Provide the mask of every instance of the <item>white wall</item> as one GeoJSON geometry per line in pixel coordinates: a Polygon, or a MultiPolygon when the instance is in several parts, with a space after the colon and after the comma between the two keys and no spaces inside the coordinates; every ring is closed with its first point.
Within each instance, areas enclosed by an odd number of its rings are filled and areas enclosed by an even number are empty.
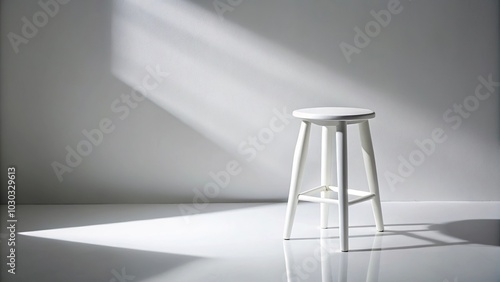
{"type": "MultiPolygon", "coordinates": [[[[275,112],[311,106],[351,106],[372,108],[377,114],[372,127],[383,200],[500,200],[500,105],[497,85],[489,97],[474,98],[480,75],[498,82],[499,12],[497,1],[403,1],[327,1],[251,0],[185,1],[76,1],[49,7],[53,13],[45,24],[38,1],[1,1],[1,149],[2,183],[6,182],[7,165],[15,165],[17,169],[17,195],[19,203],[153,203],[192,202],[196,189],[202,191],[208,184],[210,201],[262,201],[283,200],[287,197],[292,154],[300,122],[282,117],[275,112]],[[89,143],[81,131],[98,128],[104,122],[102,136],[75,167],[63,174],[61,183],[52,166],[55,161],[66,166],[67,145],[73,149],[89,143]],[[433,137],[432,131],[446,135],[413,171],[397,172],[402,159],[422,156],[415,142],[433,137]],[[33,14],[37,17],[39,28],[20,43],[16,54],[10,40],[11,32],[23,37],[23,16],[33,22],[33,14]],[[373,35],[346,60],[340,46],[355,45],[356,27],[364,29],[367,24],[373,35]],[[389,4],[392,18],[382,26],[374,23],[371,11],[387,10],[389,4]],[[209,173],[226,170],[227,165],[232,173],[226,187],[213,181],[209,173]],[[145,89],[146,100],[126,102],[132,88],[145,89]],[[269,142],[252,149],[248,139],[259,134],[269,142]],[[462,119],[453,107],[466,101],[462,119]],[[155,68],[161,69],[155,80],[150,73],[155,68]],[[386,178],[391,172],[394,182],[392,186],[386,178]]],[[[350,128],[350,182],[353,187],[366,187],[356,128],[350,128]]],[[[314,128],[304,185],[311,186],[319,183],[319,128],[314,128]]],[[[489,93],[484,87],[479,89],[479,96],[489,93]]]]}

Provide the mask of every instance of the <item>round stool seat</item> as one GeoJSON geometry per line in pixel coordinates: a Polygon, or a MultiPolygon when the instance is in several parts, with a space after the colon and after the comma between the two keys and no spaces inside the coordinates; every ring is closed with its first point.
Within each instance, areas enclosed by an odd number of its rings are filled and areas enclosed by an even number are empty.
{"type": "Polygon", "coordinates": [[[317,107],[313,108],[308,108],[300,109],[293,111],[293,116],[304,120],[308,120],[314,123],[317,123],[314,121],[357,121],[370,119],[375,117],[375,112],[371,110],[367,109],[360,108],[340,107],[317,107]]]}

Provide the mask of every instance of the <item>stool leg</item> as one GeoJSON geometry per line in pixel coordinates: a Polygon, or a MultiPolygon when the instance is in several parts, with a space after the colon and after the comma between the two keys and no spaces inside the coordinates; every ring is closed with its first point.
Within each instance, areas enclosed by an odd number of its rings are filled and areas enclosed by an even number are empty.
{"type": "Polygon", "coordinates": [[[381,207],[379,189],[378,182],[375,159],[372,141],[370,131],[368,120],[359,124],[359,128],[364,161],[368,181],[368,185],[371,193],[375,194],[375,196],[372,200],[372,207],[376,223],[376,227],[379,232],[384,231],[384,226],[381,207]]]}
{"type": "Polygon", "coordinates": [[[295,149],[293,161],[290,187],[285,222],[284,239],[289,239],[290,237],[292,227],[296,209],[298,202],[298,196],[300,183],[302,178],[304,165],[307,154],[307,149],[309,141],[310,123],[305,121],[302,121],[297,142],[295,149]]]}
{"type": "Polygon", "coordinates": [[[340,245],[341,251],[348,251],[348,196],[347,192],[348,186],[348,174],[347,151],[347,125],[345,121],[340,121],[336,128],[337,156],[337,177],[338,185],[339,217],[339,221],[340,245]]]}
{"type": "MultiPolygon", "coordinates": [[[[321,171],[321,185],[327,187],[332,185],[332,164],[333,152],[332,148],[333,138],[333,131],[331,127],[323,126],[322,129],[322,138],[321,171]]],[[[322,228],[327,228],[328,224],[329,208],[329,204],[321,203],[320,206],[320,210],[321,215],[320,226],[322,228]]],[[[321,198],[331,198],[331,191],[328,187],[321,192],[321,198]]]]}

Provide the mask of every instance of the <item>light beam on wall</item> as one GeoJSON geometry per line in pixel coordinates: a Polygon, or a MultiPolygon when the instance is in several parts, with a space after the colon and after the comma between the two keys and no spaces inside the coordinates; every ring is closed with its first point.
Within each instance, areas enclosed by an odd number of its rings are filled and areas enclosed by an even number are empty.
{"type": "MultiPolygon", "coordinates": [[[[366,89],[322,66],[227,21],[221,21],[215,12],[211,13],[187,1],[131,1],[115,1],[113,22],[112,69],[114,75],[129,85],[137,85],[145,65],[159,65],[171,74],[168,79],[150,94],[148,98],[229,152],[235,154],[239,143],[266,126],[272,114],[272,109],[287,106],[288,110],[306,105],[355,105],[361,103],[364,95],[373,95],[373,90],[366,89]]],[[[276,157],[269,155],[270,160],[276,157]]]]}

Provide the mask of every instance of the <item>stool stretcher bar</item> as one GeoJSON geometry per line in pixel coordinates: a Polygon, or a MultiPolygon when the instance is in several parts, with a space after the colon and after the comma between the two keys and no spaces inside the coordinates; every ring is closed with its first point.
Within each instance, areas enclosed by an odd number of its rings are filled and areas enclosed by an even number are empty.
{"type": "MultiPolygon", "coordinates": [[[[338,187],[334,186],[319,186],[299,193],[299,195],[304,195],[313,193],[317,191],[331,190],[332,191],[338,193],[338,187]]],[[[362,197],[374,194],[369,192],[364,191],[351,189],[347,189],[347,193],[350,195],[352,195],[362,197]]]]}
{"type": "MultiPolygon", "coordinates": [[[[338,200],[336,199],[327,198],[323,198],[312,196],[305,195],[306,193],[310,193],[324,188],[323,186],[311,189],[311,191],[307,191],[302,193],[298,195],[298,200],[312,202],[320,203],[333,204],[338,204],[338,200]]],[[[367,192],[361,191],[357,191],[367,193],[365,195],[355,199],[348,201],[348,205],[352,205],[366,201],[370,200],[375,197],[375,194],[372,194],[367,192]]]]}

